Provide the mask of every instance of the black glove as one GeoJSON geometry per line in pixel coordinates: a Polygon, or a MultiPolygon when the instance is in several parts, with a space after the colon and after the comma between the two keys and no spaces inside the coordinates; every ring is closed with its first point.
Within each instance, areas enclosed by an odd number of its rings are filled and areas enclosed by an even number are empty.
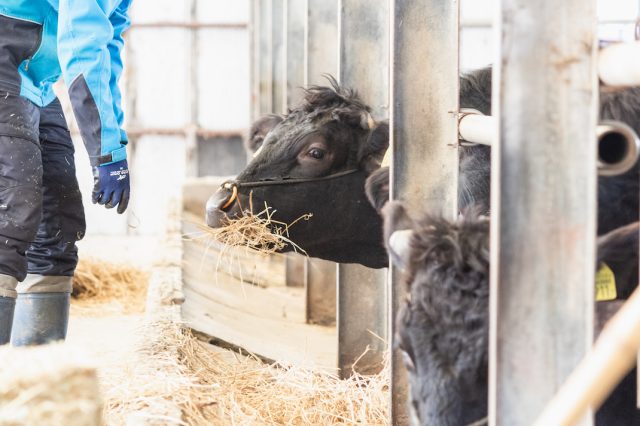
{"type": "Polygon", "coordinates": [[[117,211],[120,215],[125,211],[128,205],[130,196],[130,183],[127,159],[118,162],[94,167],[93,171],[94,177],[94,186],[92,194],[92,203],[104,205],[109,209],[118,206],[117,211]]]}

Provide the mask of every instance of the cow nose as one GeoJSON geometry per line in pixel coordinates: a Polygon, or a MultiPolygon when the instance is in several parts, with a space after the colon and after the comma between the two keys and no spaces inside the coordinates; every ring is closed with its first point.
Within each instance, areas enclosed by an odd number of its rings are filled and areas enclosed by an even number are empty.
{"type": "Polygon", "coordinates": [[[207,226],[214,228],[219,228],[225,226],[228,217],[225,211],[231,207],[235,203],[237,195],[237,190],[229,190],[223,187],[217,190],[209,199],[206,204],[206,210],[205,217],[207,226]]]}

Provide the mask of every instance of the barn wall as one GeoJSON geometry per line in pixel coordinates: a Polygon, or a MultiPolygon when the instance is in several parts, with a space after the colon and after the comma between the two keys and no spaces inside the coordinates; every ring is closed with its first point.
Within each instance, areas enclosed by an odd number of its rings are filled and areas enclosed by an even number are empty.
{"type": "MultiPolygon", "coordinates": [[[[460,37],[460,70],[469,70],[490,65],[493,60],[493,31],[491,27],[492,20],[497,6],[497,0],[461,0],[460,5],[461,30],[460,37]]],[[[606,39],[628,41],[633,40],[634,28],[634,22],[639,13],[639,2],[635,0],[597,0],[599,22],[598,35],[600,39],[606,39]]]]}

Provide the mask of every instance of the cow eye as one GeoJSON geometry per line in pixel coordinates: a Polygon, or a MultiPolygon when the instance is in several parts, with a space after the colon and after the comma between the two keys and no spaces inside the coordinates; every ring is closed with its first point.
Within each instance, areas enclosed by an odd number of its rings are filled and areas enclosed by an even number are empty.
{"type": "Polygon", "coordinates": [[[325,151],[321,149],[317,148],[313,148],[308,151],[308,155],[315,159],[319,160],[325,157],[325,151]]]}

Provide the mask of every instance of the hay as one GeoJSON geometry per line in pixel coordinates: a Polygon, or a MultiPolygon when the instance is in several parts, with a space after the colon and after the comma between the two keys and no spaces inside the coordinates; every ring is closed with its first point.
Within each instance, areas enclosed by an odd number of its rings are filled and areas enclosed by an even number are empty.
{"type": "Polygon", "coordinates": [[[144,311],[149,277],[149,273],[131,266],[106,262],[93,259],[82,259],[79,263],[74,276],[72,296],[83,307],[93,308],[97,305],[109,305],[109,308],[101,307],[100,312],[105,313],[138,313],[144,311]]]}
{"type": "Polygon", "coordinates": [[[289,239],[289,228],[302,220],[308,220],[312,217],[311,213],[303,215],[291,223],[287,224],[273,219],[274,210],[265,204],[265,208],[257,214],[253,214],[253,206],[243,212],[241,217],[231,219],[227,218],[225,226],[218,228],[211,228],[202,224],[197,224],[204,233],[228,247],[245,247],[267,255],[283,250],[287,245],[291,245],[294,251],[306,254],[302,248],[289,239]]]}
{"type": "Polygon", "coordinates": [[[0,347],[0,413],[0,424],[14,426],[22,425],[83,426],[100,425],[102,407],[99,395],[98,381],[95,369],[87,363],[86,358],[60,344],[43,346],[14,348],[9,346],[0,347]]]}
{"type": "Polygon", "coordinates": [[[388,369],[375,376],[365,377],[357,375],[345,381],[332,375],[316,373],[306,369],[289,366],[263,364],[253,358],[236,356],[227,351],[214,352],[196,338],[183,326],[167,321],[160,321],[146,327],[142,332],[146,338],[134,357],[129,357],[128,363],[102,378],[105,383],[105,417],[110,424],[124,424],[135,419],[153,424],[200,425],[224,424],[247,425],[278,425],[387,424],[388,369]],[[172,407],[178,407],[179,412],[172,411],[172,407]]]}

